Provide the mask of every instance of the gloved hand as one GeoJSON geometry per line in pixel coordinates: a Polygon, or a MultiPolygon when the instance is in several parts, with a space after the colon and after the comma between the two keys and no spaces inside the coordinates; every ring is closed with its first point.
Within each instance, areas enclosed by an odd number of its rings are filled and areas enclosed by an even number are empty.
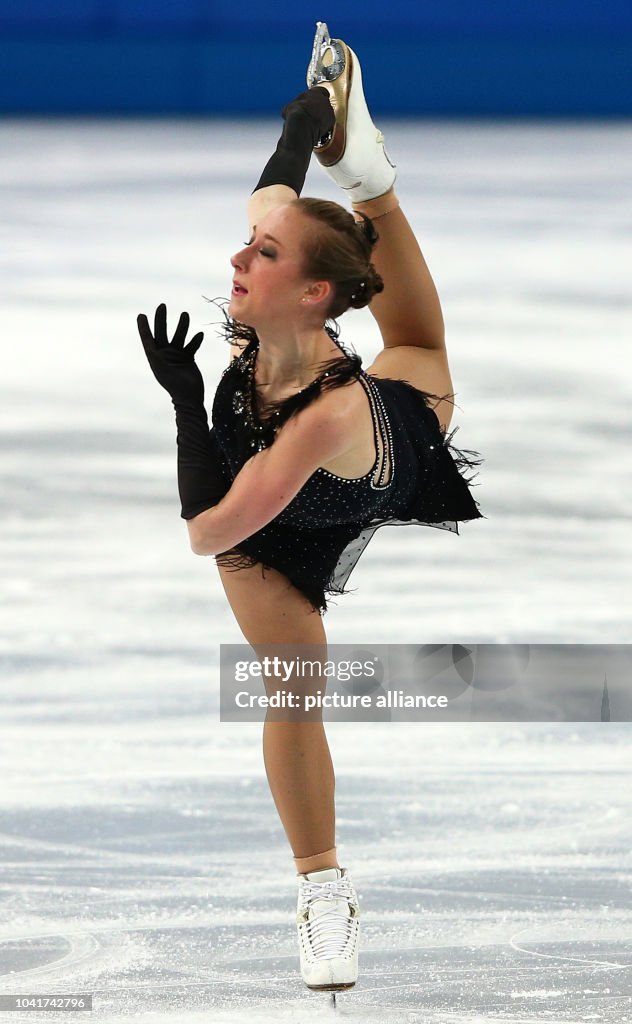
{"type": "Polygon", "coordinates": [[[210,430],[204,402],[204,382],[194,357],[203,340],[203,333],[196,334],[185,347],[184,343],[190,322],[189,313],[182,313],[172,341],[167,340],[166,306],[162,304],[156,308],[153,335],[145,314],[138,314],[137,324],[145,352],[154,375],[163,388],[170,394],[176,413],[178,486],[182,506],[181,515],[187,520],[218,504],[230,488],[231,479],[229,470],[214,432],[210,430]]]}
{"type": "Polygon", "coordinates": [[[138,329],[149,364],[158,382],[170,395],[174,404],[202,405],[204,400],[204,381],[194,358],[203,340],[203,332],[197,333],[185,347],[184,343],[191,319],[186,311],[181,314],[173,339],[170,343],[167,333],[167,312],[165,303],[158,305],[155,314],[153,335],[146,314],[139,314],[137,318],[138,329]]]}
{"type": "Polygon", "coordinates": [[[293,121],[298,114],[309,120],[312,131],[312,147],[316,146],[323,137],[334,131],[336,120],[335,112],[331,102],[329,91],[323,86],[316,86],[301,93],[283,107],[281,114],[285,121],[284,132],[285,137],[284,142],[289,149],[294,142],[300,144],[299,138],[293,138],[293,121]]]}
{"type": "Polygon", "coordinates": [[[328,90],[321,86],[316,86],[300,94],[283,108],[284,128],[275,151],[267,163],[253,192],[270,185],[281,184],[288,185],[300,196],[304,184],[313,149],[319,142],[322,137],[333,131],[335,124],[335,113],[331,104],[328,90]]]}

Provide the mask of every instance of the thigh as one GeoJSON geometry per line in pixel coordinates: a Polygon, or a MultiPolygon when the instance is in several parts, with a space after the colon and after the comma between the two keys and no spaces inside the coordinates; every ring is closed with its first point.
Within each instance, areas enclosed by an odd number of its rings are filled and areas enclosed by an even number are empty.
{"type": "MultiPolygon", "coordinates": [[[[418,389],[432,393],[438,396],[453,396],[453,386],[446,352],[428,349],[417,346],[399,345],[389,347],[380,352],[366,372],[372,376],[398,379],[407,381],[418,389]]],[[[451,401],[430,402],[434,409],[442,427],[447,430],[451,421],[453,410],[451,401]]]]}
{"type": "Polygon", "coordinates": [[[276,570],[267,568],[263,570],[260,563],[248,568],[234,569],[218,566],[221,580],[229,603],[246,641],[254,646],[271,643],[327,644],[322,617],[307,598],[282,574],[276,570]]]}

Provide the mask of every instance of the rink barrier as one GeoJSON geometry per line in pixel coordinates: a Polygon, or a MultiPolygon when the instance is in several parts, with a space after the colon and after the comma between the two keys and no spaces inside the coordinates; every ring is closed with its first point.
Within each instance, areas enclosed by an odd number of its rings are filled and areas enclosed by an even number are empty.
{"type": "MultiPolygon", "coordinates": [[[[0,18],[2,69],[0,73],[0,110],[3,114],[208,116],[276,116],[293,88],[303,87],[312,26],[309,21],[275,35],[274,25],[257,35],[183,22],[160,22],[144,29],[142,23],[100,20],[20,22],[0,18]],[[268,74],[270,66],[282,67],[282,73],[268,74]]],[[[463,28],[463,22],[447,27],[438,21],[424,28],[417,24],[390,29],[385,37],[365,37],[366,28],[351,27],[348,34],[361,56],[369,103],[377,115],[448,117],[627,117],[632,113],[631,61],[632,25],[593,29],[581,24],[476,24],[463,28]],[[384,67],[397,68],[397,74],[383,74],[384,67]]]]}

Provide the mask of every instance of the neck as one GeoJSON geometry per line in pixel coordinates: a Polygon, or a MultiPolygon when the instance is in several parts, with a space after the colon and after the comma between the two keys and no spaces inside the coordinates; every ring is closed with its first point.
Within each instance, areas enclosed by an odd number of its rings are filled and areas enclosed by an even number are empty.
{"type": "Polygon", "coordinates": [[[317,328],[290,330],[286,327],[283,331],[257,330],[259,345],[257,357],[257,373],[258,383],[273,388],[306,386],[315,378],[321,362],[340,354],[339,348],[322,326],[317,328]]]}

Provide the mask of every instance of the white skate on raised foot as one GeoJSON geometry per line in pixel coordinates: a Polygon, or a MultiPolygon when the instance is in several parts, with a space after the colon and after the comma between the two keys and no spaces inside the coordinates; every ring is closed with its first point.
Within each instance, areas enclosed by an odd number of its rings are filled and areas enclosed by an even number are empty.
{"type": "Polygon", "coordinates": [[[329,89],[336,117],[334,132],[324,138],[313,151],[332,179],[349,194],[353,202],[361,202],[384,195],[394,184],[396,177],[395,165],[391,162],[384,147],[384,137],[372,120],[363,94],[361,66],[356,55],[342,40],[331,38],[326,23],[318,22],[307,77],[308,88],[320,85],[329,89]]]}
{"type": "Polygon", "coordinates": [[[335,992],[352,988],[357,981],[358,973],[359,920],[360,914],[358,898],[345,868],[329,868],[298,875],[299,885],[297,908],[297,926],[299,942],[300,966],[303,981],[311,990],[331,992],[335,1008],[335,992]]]}

